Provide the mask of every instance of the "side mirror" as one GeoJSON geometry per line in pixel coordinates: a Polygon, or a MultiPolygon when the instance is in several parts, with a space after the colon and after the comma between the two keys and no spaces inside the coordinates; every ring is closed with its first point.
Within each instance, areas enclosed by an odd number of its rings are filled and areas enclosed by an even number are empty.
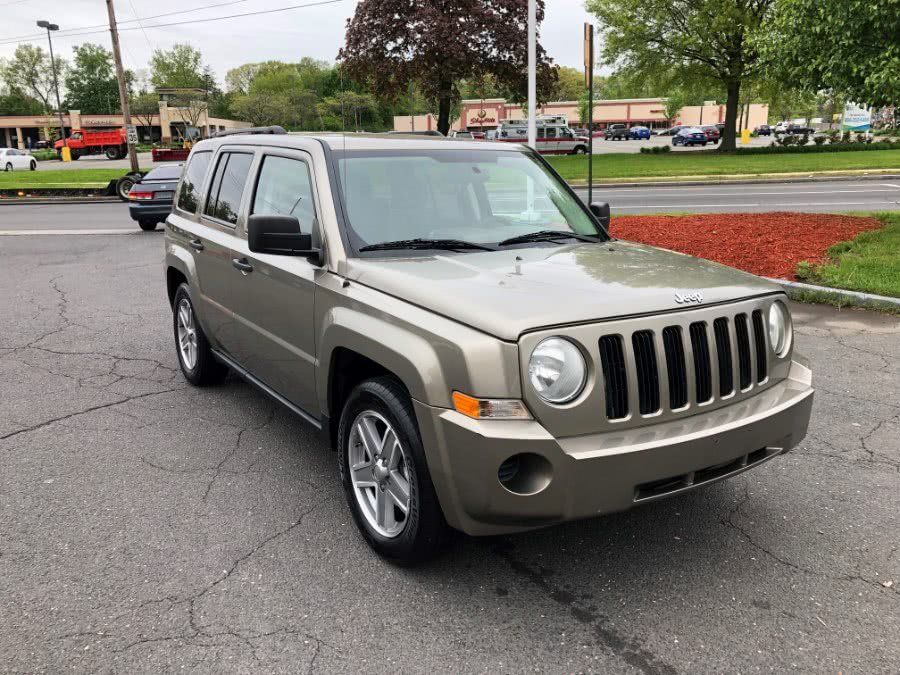
{"type": "Polygon", "coordinates": [[[610,207],[608,203],[602,202],[590,203],[590,210],[594,216],[598,219],[604,228],[608,229],[610,224],[610,207]]]}
{"type": "Polygon", "coordinates": [[[299,219],[294,216],[257,214],[249,217],[247,223],[248,244],[251,252],[279,255],[304,256],[308,258],[315,264],[321,264],[321,250],[312,248],[312,236],[301,232],[299,219]]]}

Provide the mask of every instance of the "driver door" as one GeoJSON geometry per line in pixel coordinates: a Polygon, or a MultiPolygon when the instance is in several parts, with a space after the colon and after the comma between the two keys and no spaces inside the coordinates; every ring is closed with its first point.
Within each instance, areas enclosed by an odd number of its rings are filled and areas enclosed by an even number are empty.
{"type": "MultiPolygon", "coordinates": [[[[315,411],[317,404],[315,381],[316,349],[314,318],[315,289],[319,275],[324,274],[324,268],[316,267],[303,256],[275,255],[250,252],[245,231],[236,240],[235,256],[248,265],[250,270],[232,276],[233,306],[242,364],[251,374],[304,411],[315,411]]],[[[318,234],[316,197],[309,155],[301,151],[274,149],[262,151],[246,214],[293,215],[299,219],[302,232],[313,233],[314,246],[322,245],[318,234]]]]}

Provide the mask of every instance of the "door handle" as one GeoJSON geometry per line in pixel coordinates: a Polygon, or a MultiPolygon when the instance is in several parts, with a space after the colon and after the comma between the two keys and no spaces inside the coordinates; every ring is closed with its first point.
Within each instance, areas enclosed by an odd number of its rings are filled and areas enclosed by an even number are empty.
{"type": "Polygon", "coordinates": [[[232,260],[232,266],[241,271],[241,273],[245,275],[253,271],[253,266],[248,262],[246,258],[236,258],[232,260]]]}
{"type": "Polygon", "coordinates": [[[194,239],[189,242],[190,247],[197,251],[204,251],[204,245],[200,239],[194,239]]]}

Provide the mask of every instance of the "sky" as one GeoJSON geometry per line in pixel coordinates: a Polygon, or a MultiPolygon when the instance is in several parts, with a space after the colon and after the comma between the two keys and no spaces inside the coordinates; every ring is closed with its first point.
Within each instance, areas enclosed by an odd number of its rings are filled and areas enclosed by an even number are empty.
{"type": "MultiPolygon", "coordinates": [[[[205,64],[210,65],[221,84],[228,70],[243,63],[270,60],[296,61],[305,56],[333,62],[342,43],[346,21],[353,13],[356,0],[334,0],[329,4],[275,13],[217,21],[204,21],[209,18],[311,3],[318,0],[115,0],[115,4],[125,67],[137,71],[145,69],[153,49],[166,49],[177,43],[189,43],[203,54],[205,64]],[[153,24],[197,20],[183,25],[152,28],[153,24]],[[208,8],[198,11],[185,11],[201,7],[208,8]],[[135,18],[146,19],[136,23],[135,18]]],[[[3,43],[6,39],[23,37],[46,48],[47,42],[35,25],[36,20],[45,19],[60,26],[61,31],[70,29],[101,30],[98,34],[67,36],[55,33],[53,42],[56,55],[70,59],[73,45],[90,40],[110,48],[109,32],[101,29],[107,24],[106,2],[102,0],[0,0],[0,58],[12,56],[17,44],[3,43]]],[[[583,8],[583,0],[546,0],[546,16],[541,28],[541,42],[556,63],[582,69],[582,24],[591,18],[583,8]]]]}

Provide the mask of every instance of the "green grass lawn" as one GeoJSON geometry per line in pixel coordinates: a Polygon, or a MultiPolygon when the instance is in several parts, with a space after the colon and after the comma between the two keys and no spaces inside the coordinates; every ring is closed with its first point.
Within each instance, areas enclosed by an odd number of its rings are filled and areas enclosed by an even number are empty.
{"type": "Polygon", "coordinates": [[[900,212],[886,212],[875,215],[885,225],[882,229],[863,232],[852,241],[839,243],[831,247],[828,252],[830,261],[820,266],[811,266],[801,263],[796,274],[803,280],[815,284],[900,298],[900,212]]]}
{"type": "MultiPolygon", "coordinates": [[[[619,153],[594,156],[593,173],[595,180],[658,177],[782,173],[869,169],[900,169],[900,149],[892,150],[822,153],[754,155],[684,152],[653,155],[645,154],[619,153]]],[[[572,181],[587,181],[587,157],[583,156],[552,156],[547,159],[565,180],[572,181]]]]}
{"type": "Polygon", "coordinates": [[[90,169],[49,170],[4,172],[0,172],[0,190],[7,189],[35,189],[86,188],[105,187],[110,181],[118,178],[127,173],[127,169],[90,169]]]}

